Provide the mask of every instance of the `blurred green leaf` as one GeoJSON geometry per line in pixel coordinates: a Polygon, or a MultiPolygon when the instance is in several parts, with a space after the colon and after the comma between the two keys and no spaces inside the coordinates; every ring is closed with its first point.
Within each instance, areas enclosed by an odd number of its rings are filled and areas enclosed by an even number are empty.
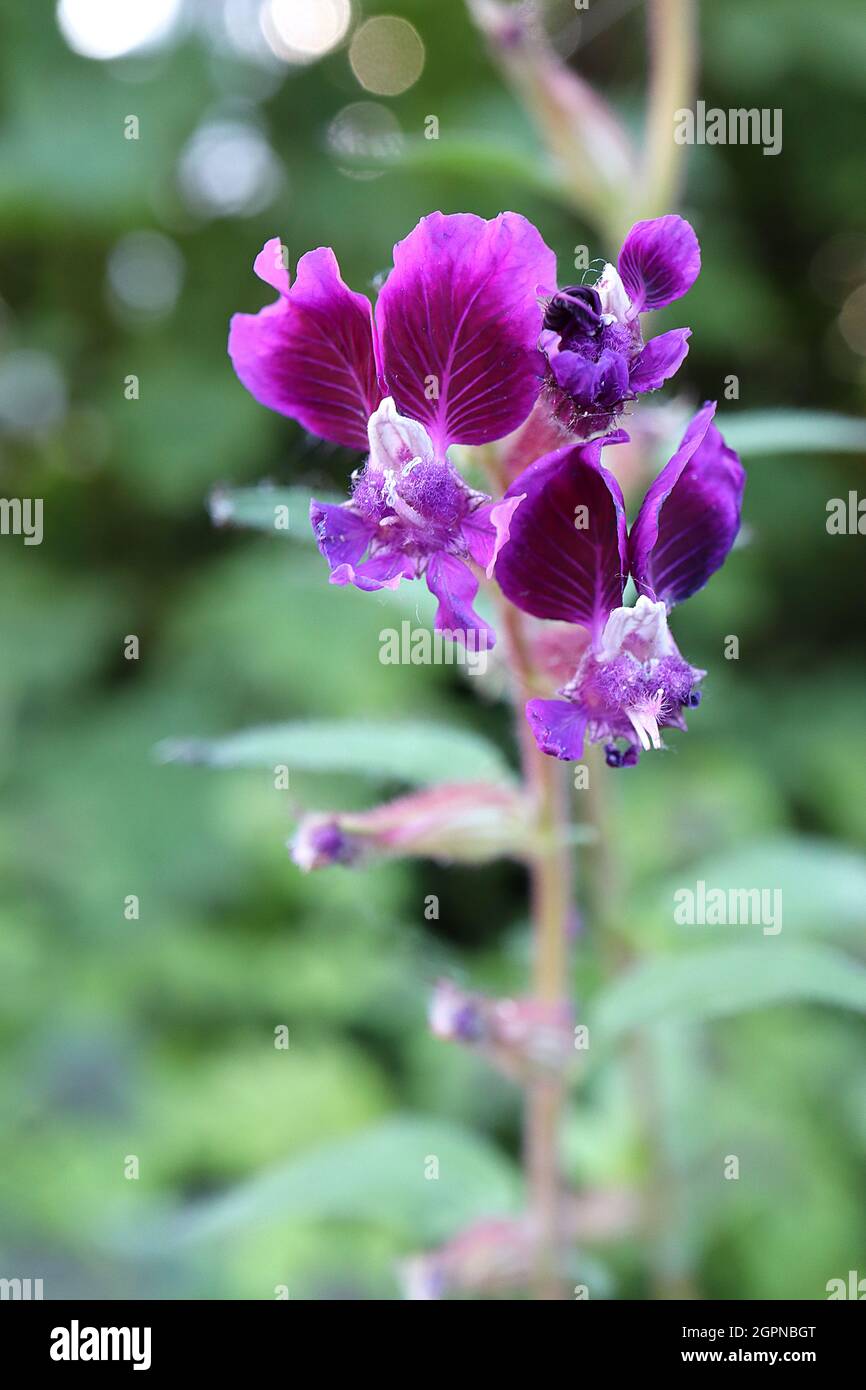
{"type": "Polygon", "coordinates": [[[826,412],[801,410],[779,409],[780,410],[749,411],[725,416],[722,425],[726,441],[744,456],[783,454],[791,452],[825,454],[829,452],[843,452],[866,453],[866,421],[826,412]]]}
{"type": "MultiPolygon", "coordinates": [[[[671,878],[658,900],[672,921],[675,891],[682,887],[701,880],[710,889],[720,888],[724,893],[744,886],[779,889],[783,905],[783,931],[827,933],[860,931],[866,924],[866,859],[859,853],[829,841],[791,835],[752,841],[737,846],[729,852],[708,858],[671,878]]],[[[678,935],[700,931],[694,927],[676,928],[678,935]]]]}
{"type": "MultiPolygon", "coordinates": [[[[379,167],[418,172],[430,177],[446,174],[463,179],[477,181],[479,177],[504,182],[512,189],[520,188],[558,200],[562,195],[562,182],[550,160],[543,152],[523,149],[498,137],[494,139],[472,134],[456,134],[446,142],[430,141],[419,137],[406,141],[400,154],[395,157],[382,157],[379,167]]],[[[354,162],[360,168],[369,163],[369,156],[357,160],[341,155],[341,162],[351,168],[354,162]]]]}
{"type": "Polygon", "coordinates": [[[614,1040],[633,1029],[662,1022],[714,1019],[773,1004],[807,1001],[836,1005],[866,1013],[866,969],[850,957],[823,946],[789,945],[766,941],[762,945],[722,947],[659,957],[638,966],[602,992],[596,1004],[595,1027],[603,1041],[614,1040]]]}
{"type": "Polygon", "coordinates": [[[478,1218],[509,1213],[516,1207],[519,1180],[511,1164],[497,1150],[468,1131],[435,1118],[402,1115],[353,1136],[305,1154],[212,1199],[205,1200],[155,1223],[155,1229],[141,1233],[146,1249],[154,1241],[160,1249],[224,1235],[254,1225],[292,1216],[303,1222],[343,1218],[380,1223],[419,1241],[438,1241],[478,1218]],[[432,1159],[439,1165],[436,1179],[427,1176],[432,1159]]]}
{"type": "MultiPolygon", "coordinates": [[[[262,484],[256,487],[231,489],[219,487],[213,491],[209,500],[210,515],[215,525],[221,526],[228,525],[259,530],[307,543],[314,542],[314,534],[309,521],[311,490],[301,487],[280,488],[262,484]]],[[[316,496],[319,501],[336,504],[346,500],[340,496],[317,491],[316,496]]]]}
{"type": "Polygon", "coordinates": [[[170,762],[202,763],[217,768],[250,768],[286,765],[290,771],[345,772],[383,780],[396,779],[413,784],[512,780],[512,775],[499,751],[483,738],[462,729],[418,723],[399,724],[312,721],[258,728],[211,740],[171,739],[157,745],[157,757],[170,762]]]}

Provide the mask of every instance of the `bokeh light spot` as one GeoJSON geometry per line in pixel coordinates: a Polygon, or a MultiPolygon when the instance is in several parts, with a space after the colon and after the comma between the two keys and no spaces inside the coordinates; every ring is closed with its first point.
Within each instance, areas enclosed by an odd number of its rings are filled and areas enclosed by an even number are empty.
{"type": "Polygon", "coordinates": [[[54,358],[43,352],[34,350],[20,350],[8,354],[0,362],[0,432],[15,436],[39,435],[48,431],[65,416],[67,405],[67,392],[64,377],[54,358]]]}
{"type": "Polygon", "coordinates": [[[300,64],[313,62],[337,46],[347,34],[351,18],[351,0],[267,0],[260,12],[261,28],[273,52],[285,62],[300,64]]]}
{"type": "Polygon", "coordinates": [[[134,318],[156,319],[164,317],[174,308],[181,290],[185,269],[183,255],[175,243],[161,233],[151,230],[142,230],[127,234],[116,243],[109,256],[107,266],[107,280],[115,305],[134,318]]]}
{"type": "Polygon", "coordinates": [[[186,202],[192,211],[205,216],[225,216],[252,215],[264,209],[273,201],[283,181],[283,169],[263,133],[254,125],[238,119],[223,119],[204,123],[192,136],[181,154],[178,174],[180,187],[186,202]]]}
{"type": "Polygon", "coordinates": [[[407,20],[392,16],[376,16],[364,22],[358,29],[353,37],[350,49],[350,63],[358,81],[365,89],[378,95],[395,96],[407,91],[419,78],[424,68],[425,52],[423,41],[414,26],[407,20]]]}
{"type": "Polygon", "coordinates": [[[379,103],[362,101],[345,106],[331,121],[327,134],[327,145],[332,154],[338,159],[341,173],[357,179],[372,179],[380,176],[385,171],[381,166],[389,160],[398,157],[403,147],[404,139],[399,122],[393,112],[379,103]]]}
{"type": "Polygon", "coordinates": [[[171,34],[181,14],[184,0],[59,0],[56,13],[59,28],[69,47],[83,56],[100,60],[111,60],[158,44],[171,34]]]}
{"type": "Polygon", "coordinates": [[[866,356],[866,284],[862,284],[848,296],[843,305],[839,317],[839,327],[843,337],[851,350],[861,356],[866,356]]]}

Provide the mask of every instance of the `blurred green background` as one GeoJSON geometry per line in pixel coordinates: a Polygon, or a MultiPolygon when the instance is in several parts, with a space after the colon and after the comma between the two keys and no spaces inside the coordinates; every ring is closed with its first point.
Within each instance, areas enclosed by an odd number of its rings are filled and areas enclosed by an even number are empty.
{"type": "MultiPolygon", "coordinates": [[[[229,315],[271,298],[250,269],[263,240],[280,234],[292,255],[333,244],[349,282],[367,290],[389,265],[391,247],[427,210],[520,211],[535,221],[566,267],[580,242],[611,258],[617,249],[539,178],[536,138],[457,1],[353,5],[348,35],[319,62],[274,59],[247,0],[190,4],[160,47],[122,57],[125,7],[66,2],[64,37],[52,5],[3,2],[0,53],[0,464],[3,496],[44,498],[45,543],[0,538],[1,905],[0,1276],[44,1277],[46,1296],[270,1298],[281,1284],[296,1298],[396,1298],[393,1262],[519,1200],[520,1095],[473,1056],[429,1038],[424,1014],[431,980],[446,972],[477,988],[520,991],[527,966],[525,877],[515,866],[452,870],[415,862],[301,876],[284,850],[295,806],[369,805],[400,784],[311,774],[276,792],[271,771],[161,765],[152,752],[160,740],[307,717],[435,720],[473,731],[514,760],[508,707],[447,668],[385,667],[377,661],[379,629],[415,612],[416,591],[384,599],[328,587],[321,558],[303,540],[211,526],[209,490],[258,482],[340,491],[357,460],[258,406],[236,382],[224,350],[229,315]],[[347,44],[363,17],[382,12],[409,19],[424,44],[423,72],[399,95],[366,90],[348,59],[347,44]],[[423,1157],[442,1155],[440,1182],[423,1182],[423,1157]],[[440,919],[424,920],[426,895],[440,895],[440,919]],[[124,660],[126,635],[140,637],[140,659],[124,660]],[[441,122],[438,142],[422,140],[430,113],[441,122]],[[273,1048],[276,1026],[290,1028],[290,1049],[273,1048]],[[129,894],[141,899],[138,921],[123,916],[129,894]],[[139,1158],[138,1181],[123,1176],[127,1155],[139,1158]]],[[[576,1251],[575,1270],[599,1296],[646,1297],[672,1286],[719,1298],[824,1297],[827,1280],[866,1268],[864,943],[866,810],[861,536],[826,533],[826,501],[863,487],[863,456],[839,427],[755,418],[770,407],[861,415],[866,384],[866,32],[859,0],[732,0],[702,6],[700,95],[709,105],[783,108],[784,152],[772,159],[753,147],[690,149],[683,210],[703,242],[702,278],[664,325],[693,324],[691,351],[677,384],[685,404],[721,395],[727,374],[739,376],[740,400],[723,403],[721,425],[745,445],[747,543],[673,624],[684,653],[709,672],[706,699],[672,753],[605,780],[617,883],[615,920],[648,972],[631,991],[598,977],[598,921],[585,912],[574,989],[618,1037],[646,1022],[635,1047],[655,1068],[649,1145],[624,1050],[600,1048],[571,1100],[563,1162],[578,1190],[644,1184],[653,1147],[666,1192],[661,1229],[576,1251]],[[783,888],[786,926],[777,939],[751,928],[681,929],[671,923],[671,886],[707,883],[783,888]],[[739,662],[720,657],[728,633],[740,636],[739,662]],[[740,1157],[740,1180],[721,1178],[729,1154],[740,1157]]],[[[582,22],[579,67],[636,127],[646,90],[645,7],[594,0],[582,22]]],[[[570,4],[549,7],[549,28],[566,54],[580,35],[570,4]]]]}

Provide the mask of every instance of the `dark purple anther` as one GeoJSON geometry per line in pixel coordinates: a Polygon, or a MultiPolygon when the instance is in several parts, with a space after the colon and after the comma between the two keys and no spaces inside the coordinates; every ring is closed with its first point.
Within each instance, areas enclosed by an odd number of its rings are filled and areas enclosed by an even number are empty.
{"type": "Polygon", "coordinates": [[[692,690],[686,703],[691,708],[696,708],[701,704],[702,696],[702,692],[699,690],[692,690]]]}
{"type": "Polygon", "coordinates": [[[551,300],[544,315],[544,328],[563,336],[596,337],[601,330],[601,300],[596,290],[590,286],[578,285],[568,287],[558,292],[551,300]]]}
{"type": "Polygon", "coordinates": [[[607,744],[604,749],[606,764],[610,767],[621,767],[623,760],[622,755],[614,744],[607,744]]]}

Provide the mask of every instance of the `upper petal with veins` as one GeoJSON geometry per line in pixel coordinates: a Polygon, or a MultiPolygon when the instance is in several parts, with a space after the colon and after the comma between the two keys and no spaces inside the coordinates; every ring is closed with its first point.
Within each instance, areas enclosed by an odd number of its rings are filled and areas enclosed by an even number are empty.
{"type": "Polygon", "coordinates": [[[507,212],[488,222],[472,214],[444,215],[437,212],[423,218],[414,231],[394,248],[394,267],[378,297],[376,316],[381,335],[384,379],[401,413],[425,424],[440,454],[452,443],[481,444],[504,437],[525,420],[537,396],[545,363],[536,348],[542,321],[539,290],[555,286],[555,258],[535,228],[522,216],[507,212]]]}
{"type": "Polygon", "coordinates": [[[254,262],[257,275],[279,291],[278,299],[255,314],[236,313],[231,320],[228,350],[239,379],[259,402],[299,421],[304,427],[320,437],[363,451],[367,445],[367,420],[382,398],[377,378],[371,304],[364,296],[354,293],[343,283],[334,251],[322,247],[300,258],[295,284],[290,286],[288,273],[278,258],[282,251],[277,239],[268,242],[254,262]]]}

